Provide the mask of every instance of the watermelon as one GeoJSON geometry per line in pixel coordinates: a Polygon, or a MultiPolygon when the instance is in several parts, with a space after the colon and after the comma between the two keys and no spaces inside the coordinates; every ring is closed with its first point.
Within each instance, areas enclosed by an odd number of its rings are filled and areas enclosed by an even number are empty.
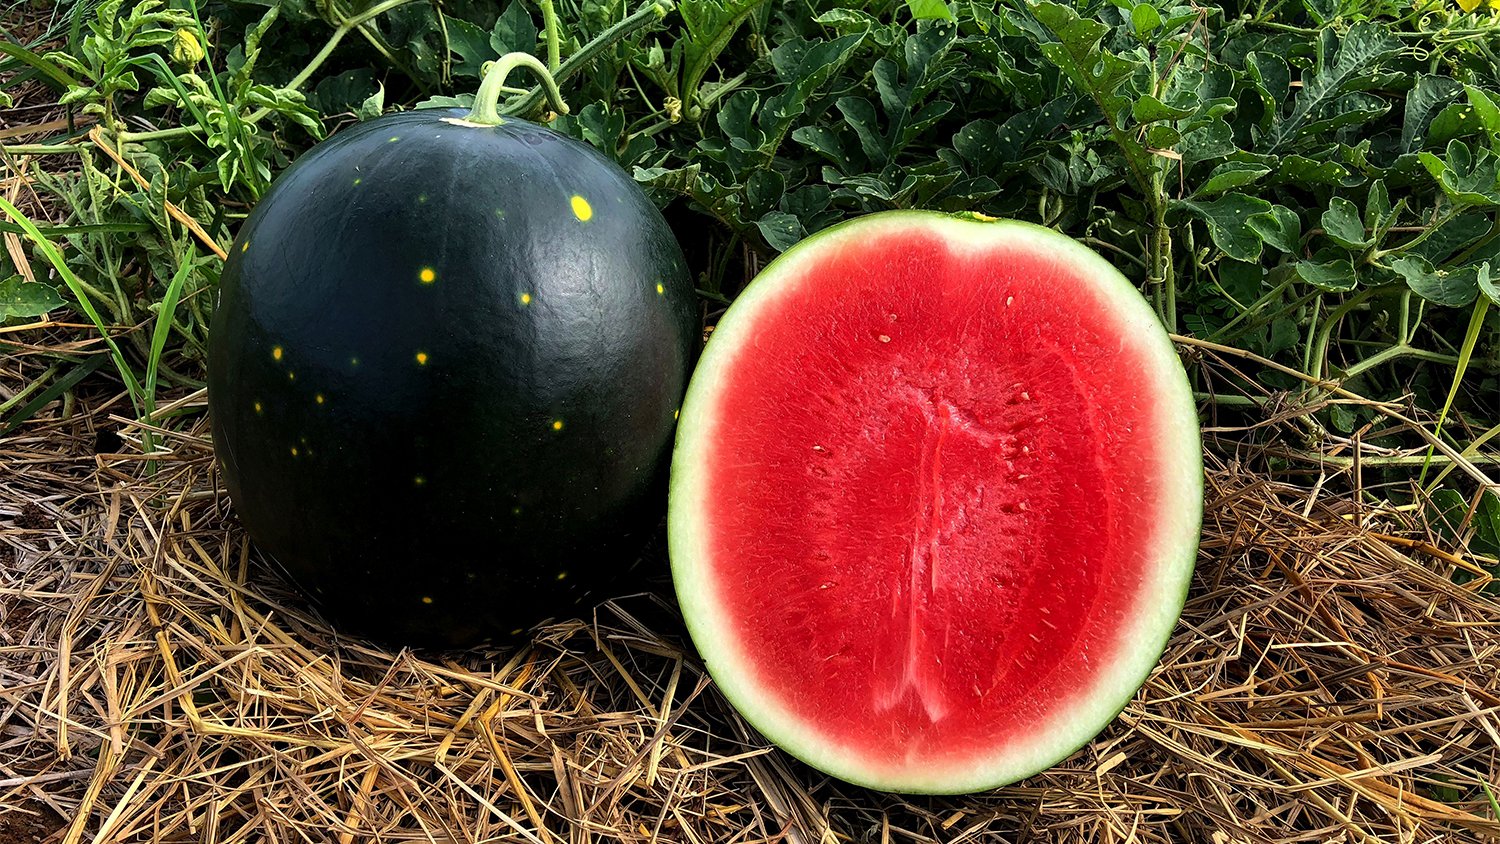
{"type": "Polygon", "coordinates": [[[1201,438],[1186,374],[1152,309],[1117,269],[1073,239],[1031,224],[916,212],[885,212],[836,226],[796,245],[766,267],[718,322],[688,388],[672,462],[668,527],[674,585],[690,635],[722,692],[763,735],[818,769],[856,784],[899,792],[964,793],[1013,782],[1056,764],[1091,739],[1124,707],[1156,664],[1183,605],[1199,536],[1202,494],[1201,438]]]}
{"type": "Polygon", "coordinates": [[[218,457],[235,510],[256,544],[345,629],[393,644],[453,646],[512,637],[547,617],[572,617],[619,582],[660,526],[675,418],[701,335],[699,308],[681,250],[662,216],[628,174],[590,146],[515,117],[480,124],[465,110],[435,109],[390,115],[344,130],[296,160],[242,225],[223,273],[208,346],[209,402],[218,457]]]}

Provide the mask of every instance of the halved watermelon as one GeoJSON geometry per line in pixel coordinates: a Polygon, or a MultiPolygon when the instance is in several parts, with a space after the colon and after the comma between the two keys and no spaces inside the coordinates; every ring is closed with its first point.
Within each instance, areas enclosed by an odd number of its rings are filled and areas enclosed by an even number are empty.
{"type": "Polygon", "coordinates": [[[1036,225],[917,212],[887,212],[839,225],[798,244],[763,270],[719,322],[688,389],[672,465],[668,528],[675,587],[692,638],[726,697],[767,737],[816,768],[857,784],[896,792],[961,793],[1013,782],[1055,764],[1092,738],[1123,708],[1157,662],[1183,605],[1199,536],[1202,496],[1200,432],[1185,372],[1155,315],[1133,286],[1099,255],[1067,237],[1036,225]]]}

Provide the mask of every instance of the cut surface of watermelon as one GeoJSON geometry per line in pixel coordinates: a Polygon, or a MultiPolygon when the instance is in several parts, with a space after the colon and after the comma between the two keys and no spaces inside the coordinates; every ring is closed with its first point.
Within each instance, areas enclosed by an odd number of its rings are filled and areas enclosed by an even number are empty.
{"type": "Polygon", "coordinates": [[[693,377],[681,416],[672,467],[669,528],[674,583],[691,636],[725,696],[768,738],[815,767],[854,783],[893,791],[960,793],[1008,783],[1045,769],[1086,743],[1124,707],[1158,660],[1183,604],[1199,536],[1202,495],[1200,434],[1189,386],[1171,343],[1142,296],[1108,262],[1067,236],[1022,222],[976,220],[925,212],[886,212],[843,224],[801,242],[764,269],[719,322],[693,377]]]}

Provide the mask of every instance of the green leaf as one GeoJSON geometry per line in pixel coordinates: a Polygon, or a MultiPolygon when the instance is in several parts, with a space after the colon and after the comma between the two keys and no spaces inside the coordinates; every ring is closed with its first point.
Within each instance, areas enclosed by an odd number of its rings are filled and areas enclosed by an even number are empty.
{"type": "Polygon", "coordinates": [[[769,246],[778,252],[784,251],[799,242],[806,234],[801,222],[795,215],[781,211],[771,211],[760,218],[756,225],[769,246]]]}
{"type": "Polygon", "coordinates": [[[1033,15],[1058,41],[1037,45],[1043,55],[1068,77],[1071,81],[1098,103],[1112,124],[1130,100],[1119,93],[1120,86],[1143,64],[1140,60],[1124,58],[1100,47],[1101,41],[1110,28],[1096,20],[1082,19],[1072,7],[1043,0],[1030,5],[1033,15]]]}
{"type": "Polygon", "coordinates": [[[1297,274],[1310,284],[1319,289],[1330,292],[1344,292],[1354,289],[1357,285],[1357,277],[1351,262],[1346,259],[1339,259],[1330,262],[1298,261],[1295,266],[1297,274]]]}
{"type": "Polygon", "coordinates": [[[1479,134],[1482,130],[1482,123],[1472,107],[1466,101],[1451,103],[1445,107],[1432,119],[1426,140],[1426,147],[1440,147],[1453,140],[1479,134]]]}
{"type": "Polygon", "coordinates": [[[28,319],[40,316],[63,305],[64,301],[55,289],[47,285],[35,282],[28,282],[18,274],[0,282],[0,323],[16,318],[28,319]]]}
{"type": "Polygon", "coordinates": [[[768,154],[774,153],[794,121],[805,112],[808,98],[846,63],[864,37],[862,32],[827,40],[792,39],[783,42],[772,51],[772,62],[778,77],[788,83],[783,90],[767,99],[759,112],[759,122],[766,139],[761,149],[768,154]]]}
{"type": "MultiPolygon", "coordinates": [[[[483,63],[495,59],[498,55],[490,45],[491,35],[480,27],[461,19],[444,15],[444,29],[446,33],[448,49],[459,56],[460,60],[452,65],[452,72],[455,76],[477,78],[481,76],[483,63]]],[[[513,2],[512,8],[521,4],[513,2]]]]}
{"type": "Polygon", "coordinates": [[[1132,107],[1132,117],[1139,123],[1147,123],[1164,120],[1176,120],[1188,117],[1196,112],[1196,107],[1176,107],[1170,106],[1149,95],[1144,95],[1135,101],[1132,107]]]}
{"type": "Polygon", "coordinates": [[[1234,142],[1232,128],[1222,119],[1216,118],[1211,121],[1185,133],[1174,148],[1181,156],[1185,166],[1190,166],[1199,162],[1223,158],[1236,152],[1238,148],[1234,142]]]}
{"type": "Polygon", "coordinates": [[[1418,154],[1419,160],[1437,181],[1444,192],[1455,204],[1483,207],[1500,205],[1500,157],[1482,148],[1476,158],[1464,142],[1456,140],[1449,142],[1443,159],[1425,151],[1418,154]]]}
{"type": "Polygon", "coordinates": [[[1464,307],[1474,300],[1479,290],[1475,271],[1457,272],[1436,269],[1424,258],[1415,254],[1403,256],[1391,262],[1391,268],[1404,278],[1408,286],[1421,297],[1436,304],[1451,307],[1464,307]]]}
{"type": "Polygon", "coordinates": [[[492,57],[512,52],[536,53],[539,31],[524,2],[520,0],[511,0],[492,28],[489,38],[489,45],[494,52],[492,57]]]}
{"type": "Polygon", "coordinates": [[[1414,152],[1426,136],[1433,115],[1452,101],[1465,86],[1446,76],[1421,75],[1406,97],[1401,140],[1401,152],[1414,152]]]}
{"type": "Polygon", "coordinates": [[[1348,167],[1333,161],[1321,161],[1293,153],[1281,158],[1275,172],[1276,179],[1281,182],[1297,186],[1318,185],[1345,186],[1351,179],[1348,167]]]}
{"type": "MultiPolygon", "coordinates": [[[[1381,62],[1401,49],[1401,42],[1391,34],[1387,25],[1364,21],[1352,25],[1330,57],[1326,54],[1326,47],[1320,42],[1318,65],[1303,76],[1303,85],[1289,116],[1273,126],[1267,151],[1274,151],[1305,134],[1309,124],[1325,114],[1352,82],[1375,69],[1381,62]]],[[[1324,30],[1326,40],[1332,41],[1332,30],[1324,30]]]]}
{"type": "Polygon", "coordinates": [[[380,116],[383,112],[385,89],[381,84],[374,93],[361,102],[356,112],[357,118],[362,121],[370,120],[380,116]]]}
{"type": "Polygon", "coordinates": [[[1214,244],[1228,256],[1243,261],[1257,261],[1262,251],[1263,241],[1259,234],[1247,224],[1249,219],[1256,215],[1270,212],[1273,206],[1267,200],[1238,193],[1231,193],[1212,201],[1181,200],[1172,202],[1173,206],[1182,208],[1205,221],[1214,244]]]}
{"type": "Polygon", "coordinates": [[[683,71],[679,96],[686,102],[694,102],[703,79],[735,33],[752,12],[766,0],[681,0],[676,7],[684,22],[685,37],[681,38],[683,71]]]}
{"type": "Polygon", "coordinates": [[[322,79],[315,88],[313,94],[309,96],[308,101],[319,113],[326,115],[334,115],[357,111],[360,106],[378,87],[374,73],[368,69],[356,69],[322,79]]]}
{"type": "Polygon", "coordinates": [[[1299,246],[1301,227],[1299,216],[1290,209],[1280,205],[1273,205],[1268,211],[1252,215],[1246,221],[1247,226],[1263,239],[1265,243],[1285,253],[1297,253],[1299,246]]]}
{"type": "Polygon", "coordinates": [[[1194,192],[1194,196],[1212,196],[1253,183],[1271,172],[1271,168],[1263,164],[1252,162],[1236,162],[1232,161],[1220,164],[1214,169],[1205,183],[1194,192]]]}
{"type": "Polygon", "coordinates": [[[1472,85],[1466,85],[1465,89],[1469,103],[1482,129],[1489,137],[1491,148],[1500,154],[1500,106],[1492,96],[1472,85]]]}
{"type": "Polygon", "coordinates": [[[1143,41],[1147,41],[1151,34],[1162,25],[1162,19],[1158,10],[1149,3],[1142,2],[1136,4],[1131,11],[1131,20],[1133,29],[1137,37],[1143,41]]]}
{"type": "Polygon", "coordinates": [[[1476,267],[1476,285],[1479,292],[1494,305],[1500,305],[1500,283],[1500,279],[1492,274],[1490,262],[1486,261],[1476,267]]]}
{"type": "Polygon", "coordinates": [[[955,20],[953,13],[945,0],[906,0],[906,4],[914,19],[921,20],[941,20],[950,21],[955,20]]]}
{"type": "Polygon", "coordinates": [[[1329,208],[1322,214],[1320,220],[1325,233],[1339,245],[1349,249],[1357,250],[1362,249],[1369,245],[1362,219],[1358,209],[1352,202],[1341,197],[1335,197],[1330,202],[1329,208]]]}

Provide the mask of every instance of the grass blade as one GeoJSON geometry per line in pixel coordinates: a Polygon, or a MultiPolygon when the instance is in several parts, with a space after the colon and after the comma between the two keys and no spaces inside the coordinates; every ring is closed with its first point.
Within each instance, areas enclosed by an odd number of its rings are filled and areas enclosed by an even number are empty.
{"type": "Polygon", "coordinates": [[[36,245],[73,294],[79,307],[90,318],[108,347],[121,377],[125,383],[138,415],[142,410],[142,386],[126,360],[121,349],[110,334],[107,326],[84,289],[81,282],[66,263],[56,246],[41,233],[33,222],[4,197],[0,197],[0,208],[16,222],[36,245]]]}
{"type": "Polygon", "coordinates": [[[50,386],[15,411],[10,417],[0,424],[0,437],[6,436],[46,406],[100,367],[108,356],[103,354],[96,354],[90,356],[68,373],[57,380],[50,386]]]}

